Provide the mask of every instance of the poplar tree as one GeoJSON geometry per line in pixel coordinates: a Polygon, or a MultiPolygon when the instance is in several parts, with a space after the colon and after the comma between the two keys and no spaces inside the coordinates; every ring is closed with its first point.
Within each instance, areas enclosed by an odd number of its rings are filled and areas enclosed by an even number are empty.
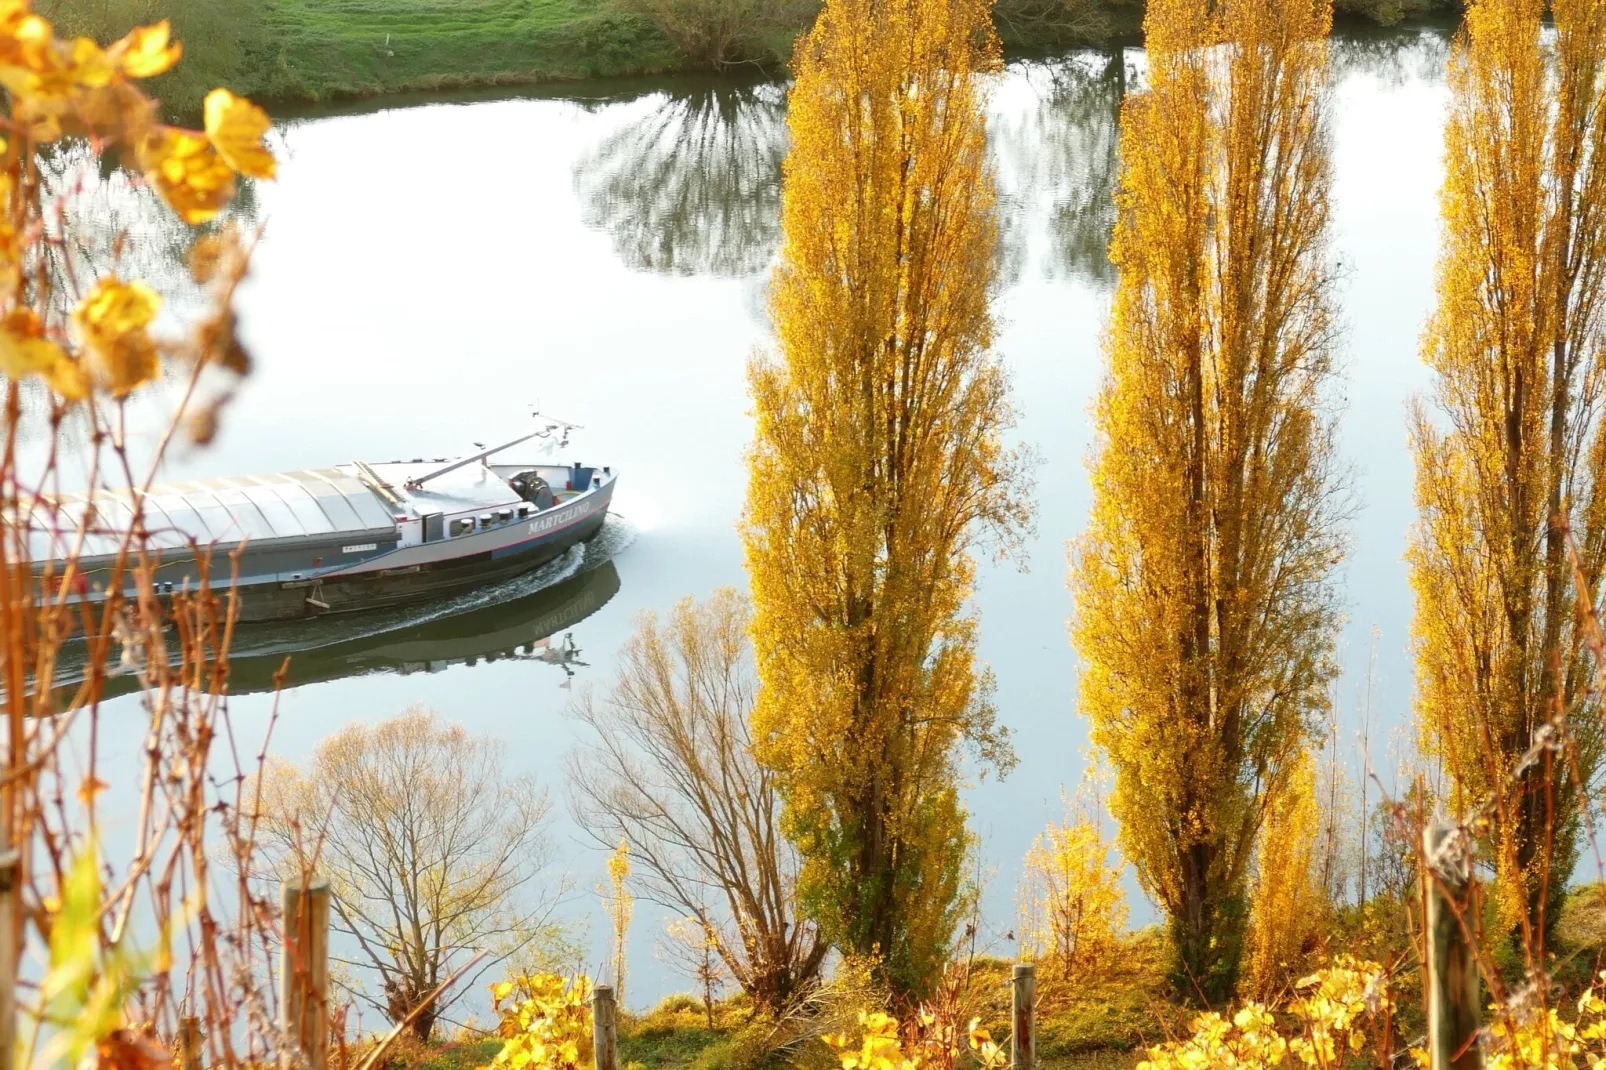
{"type": "Polygon", "coordinates": [[[1074,642],[1083,660],[1079,703],[1117,775],[1110,808],[1120,822],[1122,849],[1169,922],[1175,956],[1172,981],[1183,995],[1217,1002],[1232,992],[1241,958],[1248,874],[1268,806],[1287,785],[1326,702],[1337,616],[1330,575],[1342,552],[1343,487],[1335,472],[1332,421],[1325,407],[1333,372],[1332,272],[1327,256],[1330,184],[1327,55],[1331,10],[1326,0],[1150,0],[1145,23],[1149,61],[1148,89],[1125,103],[1113,259],[1119,275],[1106,342],[1108,375],[1095,406],[1094,502],[1088,530],[1073,554],[1074,642]]]}
{"type": "Polygon", "coordinates": [[[1486,812],[1502,923],[1513,935],[1541,934],[1553,921],[1577,855],[1582,785],[1593,785],[1600,771],[1601,725],[1587,691],[1591,668],[1577,633],[1579,598],[1595,602],[1606,541],[1606,505],[1599,493],[1603,453],[1598,417],[1603,369],[1600,342],[1606,166],[1602,159],[1602,78],[1606,64],[1606,10],[1592,0],[1552,0],[1553,34],[1544,31],[1545,0],[1474,0],[1452,51],[1437,309],[1424,339],[1424,358],[1436,374],[1432,405],[1418,405],[1412,432],[1420,516],[1408,553],[1416,599],[1417,713],[1426,749],[1442,759],[1453,780],[1452,803],[1464,813],[1486,812]],[[1573,583],[1563,524],[1569,526],[1581,549],[1582,592],[1573,583]],[[1543,746],[1539,732],[1573,744],[1566,765],[1543,746]]]}
{"type": "Polygon", "coordinates": [[[993,179],[987,166],[980,76],[1000,63],[985,0],[829,0],[796,52],[789,116],[792,145],[783,173],[783,245],[771,292],[778,353],[754,360],[750,374],[757,425],[743,535],[755,609],[753,632],[761,686],[753,717],[759,758],[775,771],[784,799],[784,827],[801,851],[800,900],[837,948],[878,962],[882,977],[902,996],[923,995],[947,955],[963,897],[964,860],[971,843],[957,789],[960,742],[976,743],[986,760],[1007,764],[1008,747],[995,730],[986,677],[974,664],[975,622],[964,610],[974,582],[973,545],[987,531],[1009,544],[1026,520],[1016,460],[999,442],[1011,419],[1004,373],[990,350],[997,228],[993,179]]]}

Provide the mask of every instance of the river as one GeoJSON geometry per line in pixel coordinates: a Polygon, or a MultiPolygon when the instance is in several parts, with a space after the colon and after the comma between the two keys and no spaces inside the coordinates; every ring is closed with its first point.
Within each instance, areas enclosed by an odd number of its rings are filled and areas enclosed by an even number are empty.
{"type": "MultiPolygon", "coordinates": [[[[252,190],[250,211],[266,228],[240,306],[244,335],[258,362],[213,447],[174,459],[174,475],[226,474],[453,453],[520,428],[530,405],[583,425],[572,458],[621,472],[615,518],[596,544],[521,586],[512,605],[383,622],[344,621],[290,667],[272,750],[299,760],[341,722],[383,719],[416,702],[507,743],[511,768],[531,774],[552,791],[558,865],[575,890],[564,911],[587,929],[592,963],[604,962],[607,932],[594,889],[604,880],[603,855],[567,817],[562,762],[582,731],[566,708],[585,687],[605,687],[638,614],[745,581],[737,532],[750,434],[744,365],[767,341],[765,282],[778,240],[779,165],[786,147],[783,87],[679,79],[561,88],[509,98],[436,100],[288,119],[279,125],[280,178],[252,190]]],[[[1086,768],[1087,725],[1076,713],[1076,658],[1067,641],[1066,542],[1079,534],[1089,505],[1090,401],[1102,374],[1099,341],[1113,279],[1105,255],[1121,90],[1141,78],[1142,53],[1134,49],[1012,63],[995,84],[989,115],[1006,233],[997,347],[1010,369],[1020,420],[1011,437],[1036,449],[1036,529],[1021,561],[984,565],[976,594],[981,646],[1021,763],[1005,781],[977,781],[965,792],[986,869],[984,944],[1005,956],[1022,856],[1086,768]]],[[[1413,514],[1405,425],[1407,400],[1428,381],[1416,351],[1433,292],[1447,34],[1416,29],[1342,35],[1335,46],[1334,253],[1345,268],[1342,447],[1358,490],[1352,550],[1341,578],[1349,614],[1336,701],[1351,774],[1364,765],[1356,740],[1371,632],[1377,632],[1371,760],[1387,784],[1410,718],[1410,604],[1402,553],[1413,514]]],[[[643,903],[631,930],[629,1004],[639,1008],[688,985],[654,957],[664,915],[643,903]]],[[[232,698],[233,718],[247,740],[266,726],[275,698],[259,691],[232,698]]],[[[1154,917],[1129,877],[1134,923],[1154,917]]]]}

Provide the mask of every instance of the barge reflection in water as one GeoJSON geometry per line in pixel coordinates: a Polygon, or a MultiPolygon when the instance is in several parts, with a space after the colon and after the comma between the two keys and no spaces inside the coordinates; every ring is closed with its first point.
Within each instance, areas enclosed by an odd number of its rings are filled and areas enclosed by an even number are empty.
{"type": "MultiPolygon", "coordinates": [[[[450,667],[510,660],[542,662],[561,668],[566,687],[575,667],[583,667],[582,652],[565,632],[605,606],[620,591],[620,578],[610,556],[597,563],[579,549],[570,552],[579,565],[560,560],[555,566],[571,565],[573,572],[532,592],[507,598],[509,584],[495,591],[503,600],[461,599],[434,607],[435,613],[364,615],[362,632],[354,634],[355,619],[322,618],[290,628],[282,625],[241,626],[237,631],[228,675],[230,695],[245,695],[379,673],[439,672],[450,667]]],[[[107,698],[140,690],[136,679],[126,674],[108,677],[102,693],[107,698]]],[[[83,680],[83,668],[65,668],[56,675],[56,690],[75,687],[83,680]]]]}

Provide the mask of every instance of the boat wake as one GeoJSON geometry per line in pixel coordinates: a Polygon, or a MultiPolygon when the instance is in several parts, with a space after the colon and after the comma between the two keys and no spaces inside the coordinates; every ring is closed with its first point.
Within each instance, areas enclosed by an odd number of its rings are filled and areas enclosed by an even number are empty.
{"type": "Polygon", "coordinates": [[[564,555],[530,572],[489,587],[477,589],[433,603],[299,622],[291,630],[274,624],[238,627],[232,656],[261,656],[281,651],[288,653],[333,641],[353,641],[436,622],[450,617],[525,598],[604,565],[633,542],[637,531],[626,521],[610,515],[592,541],[572,547],[564,555]]]}

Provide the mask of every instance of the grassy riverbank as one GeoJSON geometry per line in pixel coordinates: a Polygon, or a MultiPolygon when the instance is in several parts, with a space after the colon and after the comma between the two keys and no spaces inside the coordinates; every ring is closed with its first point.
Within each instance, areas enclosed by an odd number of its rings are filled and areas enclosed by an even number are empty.
{"type": "Polygon", "coordinates": [[[216,83],[269,103],[305,103],[412,91],[654,73],[675,69],[680,63],[670,44],[648,20],[602,0],[36,0],[39,9],[65,32],[110,39],[134,24],[169,17],[185,47],[185,60],[154,87],[167,105],[180,112],[196,110],[205,91],[216,83]]]}
{"type": "MultiPolygon", "coordinates": [[[[635,13],[627,0],[35,0],[37,8],[65,32],[109,40],[133,25],[170,17],[187,53],[182,64],[153,87],[173,111],[193,114],[206,90],[218,84],[272,104],[297,104],[416,91],[658,73],[687,69],[689,65],[647,16],[635,13]]],[[[1132,40],[1141,18],[1141,0],[1001,0],[998,21],[1007,48],[1027,52],[1066,47],[1089,33],[1132,40]]],[[[1456,6],[1458,0],[1338,0],[1342,13],[1386,22],[1456,6]]],[[[786,59],[785,33],[778,34],[770,61],[778,65],[786,59]]]]}
{"type": "Polygon", "coordinates": [[[313,100],[411,90],[656,72],[676,66],[674,51],[645,19],[587,0],[269,0],[272,36],[279,52],[279,84],[268,86],[267,96],[313,100]]]}

